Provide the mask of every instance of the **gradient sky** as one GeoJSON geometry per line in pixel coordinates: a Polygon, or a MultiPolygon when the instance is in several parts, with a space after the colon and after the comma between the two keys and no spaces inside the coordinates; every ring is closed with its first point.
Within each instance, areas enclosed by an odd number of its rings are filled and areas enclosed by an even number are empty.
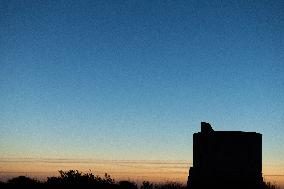
{"type": "Polygon", "coordinates": [[[34,1],[30,0],[24,1],[0,0],[0,158],[66,158],[116,160],[192,160],[192,134],[200,130],[200,121],[210,122],[215,130],[238,130],[259,132],[263,134],[263,164],[271,168],[269,173],[273,172],[273,165],[280,169],[276,174],[284,174],[284,9],[284,1],[135,1],[34,1]]]}

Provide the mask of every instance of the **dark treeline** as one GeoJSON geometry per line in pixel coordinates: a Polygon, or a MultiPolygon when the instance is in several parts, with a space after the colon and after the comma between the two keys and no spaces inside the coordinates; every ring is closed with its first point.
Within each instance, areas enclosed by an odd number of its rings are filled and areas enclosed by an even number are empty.
{"type": "MultiPolygon", "coordinates": [[[[42,182],[35,179],[24,176],[15,177],[11,179],[6,182],[0,182],[0,189],[25,189],[29,188],[34,189],[34,188],[43,189],[65,189],[69,188],[88,189],[147,189],[186,189],[187,187],[181,183],[173,182],[169,182],[162,184],[155,184],[147,181],[143,181],[140,187],[138,187],[137,183],[129,181],[122,181],[116,182],[112,179],[110,175],[106,174],[102,177],[95,175],[92,173],[83,173],[76,170],[71,170],[67,171],[59,171],[60,176],[56,177],[48,177],[46,181],[42,182]]],[[[276,189],[277,187],[268,183],[265,188],[268,189],[276,189]]]]}
{"type": "Polygon", "coordinates": [[[139,188],[137,183],[129,181],[123,181],[115,182],[115,180],[111,178],[111,176],[106,173],[103,178],[92,173],[83,173],[76,170],[71,170],[67,171],[59,171],[59,177],[48,177],[46,181],[42,182],[35,179],[24,176],[15,177],[11,179],[6,182],[0,182],[0,189],[13,189],[17,188],[21,189],[31,188],[31,189],[35,188],[44,189],[65,189],[69,188],[88,189],[148,189],[185,189],[186,186],[179,183],[174,182],[170,182],[163,184],[156,184],[146,181],[143,182],[139,188]]]}

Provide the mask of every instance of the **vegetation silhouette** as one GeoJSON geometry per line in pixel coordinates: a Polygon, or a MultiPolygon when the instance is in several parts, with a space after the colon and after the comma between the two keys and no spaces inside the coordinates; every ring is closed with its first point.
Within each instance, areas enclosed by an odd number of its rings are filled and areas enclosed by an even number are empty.
{"type": "MultiPolygon", "coordinates": [[[[48,177],[46,181],[39,181],[35,179],[24,176],[15,177],[11,179],[6,182],[0,182],[0,188],[3,189],[47,189],[68,189],[72,188],[85,189],[142,189],[185,189],[188,187],[180,183],[174,182],[168,182],[161,184],[155,184],[148,181],[143,181],[139,188],[137,183],[129,181],[121,181],[117,182],[113,179],[106,173],[103,178],[92,173],[83,173],[77,170],[62,171],[61,169],[58,177],[48,177]]],[[[277,187],[269,183],[264,185],[264,189],[277,189],[277,187]]],[[[208,187],[209,189],[214,187],[208,187]]]]}

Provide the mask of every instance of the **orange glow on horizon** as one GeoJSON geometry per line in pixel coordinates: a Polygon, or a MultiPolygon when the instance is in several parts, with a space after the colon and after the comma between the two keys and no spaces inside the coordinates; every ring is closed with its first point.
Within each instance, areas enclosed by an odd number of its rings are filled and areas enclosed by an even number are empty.
{"type": "Polygon", "coordinates": [[[187,176],[190,163],[185,161],[136,161],[138,160],[133,161],[103,160],[78,160],[66,159],[62,160],[50,159],[1,159],[0,164],[1,169],[0,172],[2,178],[7,175],[13,176],[24,175],[44,179],[48,176],[54,176],[58,175],[58,170],[71,170],[69,169],[78,170],[84,172],[91,172],[97,175],[102,176],[107,173],[116,180],[126,180],[141,181],[146,180],[154,182],[176,181],[177,182],[186,183],[187,176]]]}

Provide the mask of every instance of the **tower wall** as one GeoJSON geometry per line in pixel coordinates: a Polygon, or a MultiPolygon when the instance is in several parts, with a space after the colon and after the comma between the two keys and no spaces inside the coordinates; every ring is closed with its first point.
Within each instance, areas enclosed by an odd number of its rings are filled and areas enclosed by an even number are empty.
{"type": "Polygon", "coordinates": [[[252,132],[230,131],[214,131],[209,124],[202,123],[202,132],[194,133],[193,138],[193,166],[190,171],[188,185],[198,185],[207,182],[222,183],[226,182],[231,183],[262,183],[262,135],[258,133],[252,132]]]}

